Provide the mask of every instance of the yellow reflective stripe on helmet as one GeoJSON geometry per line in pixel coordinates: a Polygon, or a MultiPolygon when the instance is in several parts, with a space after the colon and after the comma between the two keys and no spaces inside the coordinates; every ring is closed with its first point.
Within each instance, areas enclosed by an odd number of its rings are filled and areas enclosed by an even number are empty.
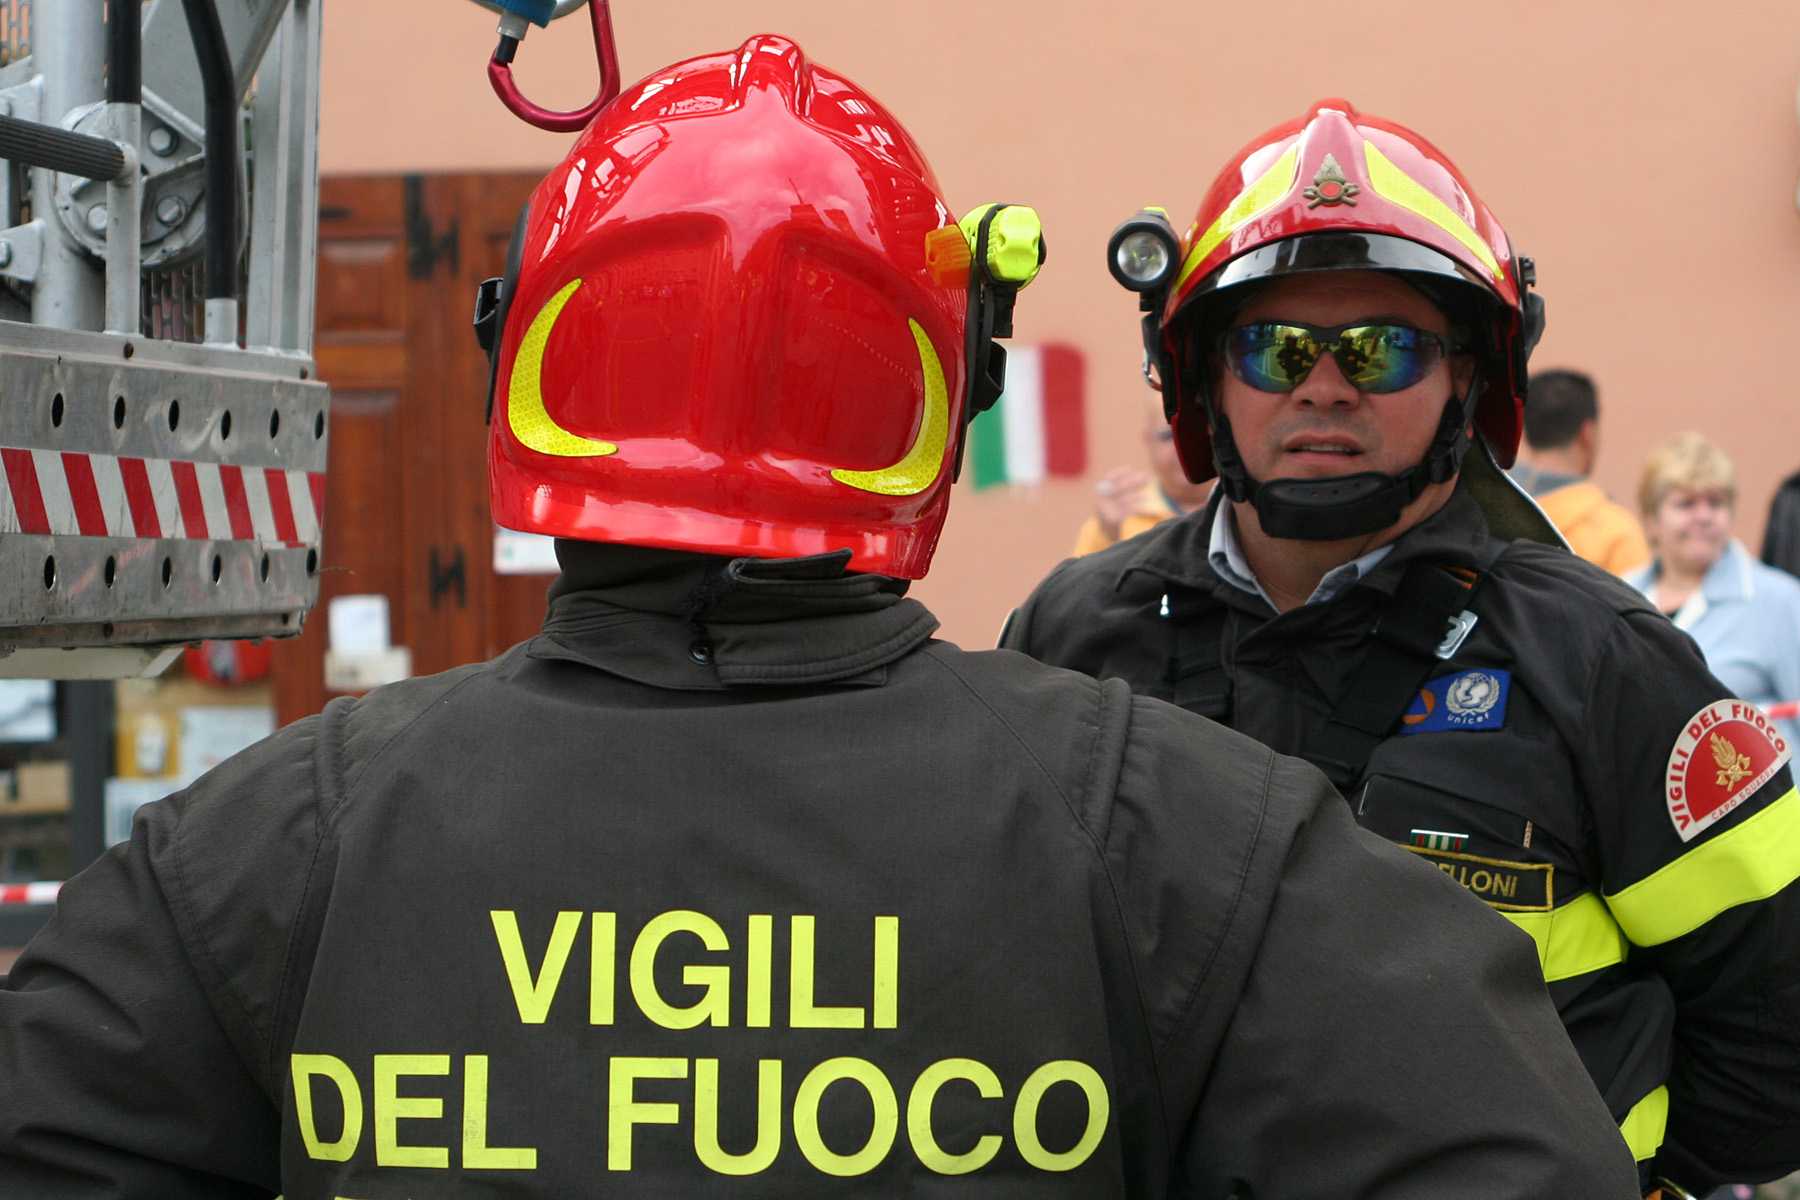
{"type": "Polygon", "coordinates": [[[1621,1132],[1635,1160],[1644,1161],[1654,1156],[1664,1141],[1669,1108],[1669,1094],[1666,1086],[1659,1086],[1636,1104],[1628,1113],[1620,1125],[1621,1132]]]}
{"type": "Polygon", "coordinates": [[[547,302],[530,324],[517,350],[508,389],[507,419],[515,437],[527,448],[541,454],[562,457],[599,457],[617,453],[617,446],[609,442],[585,438],[562,428],[546,410],[541,391],[541,370],[546,347],[557,320],[569,300],[581,286],[581,279],[569,283],[547,302]]]}
{"type": "Polygon", "coordinates": [[[940,361],[928,336],[916,320],[908,321],[917,345],[924,376],[925,404],[920,426],[912,447],[900,461],[887,468],[871,471],[831,470],[832,479],[860,490],[890,496],[909,496],[921,492],[936,480],[942,469],[949,428],[948,391],[940,361]]]}
{"type": "Polygon", "coordinates": [[[1503,272],[1492,250],[1464,218],[1390,160],[1370,141],[1365,140],[1364,146],[1368,177],[1375,191],[1389,201],[1435,224],[1455,238],[1483,263],[1497,279],[1503,278],[1503,272]]]}
{"type": "Polygon", "coordinates": [[[1625,961],[1628,951],[1625,935],[1601,899],[1593,893],[1586,893],[1569,903],[1548,912],[1500,911],[1501,915],[1531,936],[1535,942],[1546,983],[1593,972],[1625,961]]]}
{"type": "Polygon", "coordinates": [[[1299,158],[1299,148],[1297,142],[1289,148],[1267,171],[1245,189],[1220,215],[1195,243],[1184,264],[1176,283],[1176,291],[1180,290],[1198,267],[1225,238],[1279,202],[1293,187],[1297,177],[1299,158]]]}
{"type": "Polygon", "coordinates": [[[1728,909],[1772,897],[1800,877],[1800,797],[1792,787],[1785,795],[1741,824],[1698,845],[1648,877],[1607,898],[1608,905],[1632,942],[1640,946],[1655,946],[1692,932],[1728,909]]]}

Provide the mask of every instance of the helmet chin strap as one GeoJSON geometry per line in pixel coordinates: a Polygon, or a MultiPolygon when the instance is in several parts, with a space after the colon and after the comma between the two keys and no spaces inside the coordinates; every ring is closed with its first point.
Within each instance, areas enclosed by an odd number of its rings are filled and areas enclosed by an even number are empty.
{"type": "Polygon", "coordinates": [[[1481,384],[1479,365],[1460,404],[1447,399],[1435,436],[1419,463],[1396,476],[1372,471],[1320,479],[1278,479],[1260,482],[1248,474],[1226,418],[1209,396],[1206,405],[1212,428],[1215,465],[1225,494],[1232,500],[1252,503],[1264,533],[1275,538],[1314,541],[1334,541],[1376,533],[1395,525],[1404,510],[1429,485],[1454,478],[1471,444],[1469,426],[1481,384]]]}

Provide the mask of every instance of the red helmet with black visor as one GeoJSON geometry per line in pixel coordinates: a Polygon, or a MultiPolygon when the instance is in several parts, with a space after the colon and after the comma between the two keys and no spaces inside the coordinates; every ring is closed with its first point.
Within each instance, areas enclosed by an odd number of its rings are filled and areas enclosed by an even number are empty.
{"type": "Polygon", "coordinates": [[[1543,328],[1543,302],[1531,292],[1532,262],[1516,255],[1501,225],[1446,156],[1410,129],[1362,114],[1344,100],[1324,100],[1244,147],[1216,178],[1156,287],[1145,287],[1120,279],[1144,292],[1147,366],[1155,366],[1184,469],[1196,482],[1217,475],[1232,499],[1249,499],[1276,536],[1323,539],[1384,529],[1425,485],[1455,476],[1470,445],[1466,430],[1472,424],[1499,466],[1511,465],[1521,436],[1527,357],[1543,328]],[[1334,479],[1259,481],[1248,477],[1215,399],[1219,337],[1258,283],[1285,276],[1340,270],[1392,272],[1430,298],[1452,322],[1458,349],[1474,354],[1477,366],[1467,395],[1450,398],[1439,431],[1423,461],[1398,477],[1371,473],[1334,479]]]}

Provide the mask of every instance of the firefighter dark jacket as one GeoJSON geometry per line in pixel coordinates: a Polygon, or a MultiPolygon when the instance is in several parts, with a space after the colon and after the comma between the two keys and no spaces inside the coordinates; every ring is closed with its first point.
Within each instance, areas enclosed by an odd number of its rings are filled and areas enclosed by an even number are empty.
{"type": "Polygon", "coordinates": [[[1764,1179],[1800,1167],[1800,888],[1800,798],[1793,793],[1785,738],[1755,707],[1731,699],[1689,640],[1626,585],[1559,548],[1491,538],[1480,506],[1460,487],[1441,511],[1397,539],[1390,554],[1340,597],[1276,615],[1265,600],[1222,579],[1209,562],[1209,535],[1217,504],[1092,557],[1063,563],[1012,618],[1002,643],[1042,659],[1212,711],[1277,752],[1303,753],[1344,732],[1345,712],[1369,703],[1371,648],[1395,622],[1408,573],[1446,567],[1468,596],[1457,621],[1406,686],[1362,769],[1342,786],[1359,823],[1439,869],[1530,934],[1564,1023],[1639,1161],[1697,1191],[1722,1181],[1764,1179]]]}
{"type": "Polygon", "coordinates": [[[1163,1196],[1415,1200],[1633,1196],[1633,1168],[1545,998],[1528,943],[1439,873],[1358,830],[1317,771],[1177,709],[1007,653],[966,653],[931,639],[936,620],[893,581],[841,573],[842,558],[765,563],[569,544],[543,633],[495,660],[333,703],[141,814],[131,838],[72,883],[0,995],[0,1195],[8,1197],[431,1197],[1163,1196]]]}

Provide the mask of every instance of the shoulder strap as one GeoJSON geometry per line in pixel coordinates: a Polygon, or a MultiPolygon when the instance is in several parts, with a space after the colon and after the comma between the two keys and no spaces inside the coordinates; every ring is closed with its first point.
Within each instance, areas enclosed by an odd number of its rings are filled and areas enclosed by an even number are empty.
{"type": "Polygon", "coordinates": [[[1407,570],[1393,596],[1384,604],[1369,634],[1366,657],[1351,677],[1329,719],[1308,732],[1301,756],[1320,768],[1340,791],[1347,791],[1361,779],[1372,751],[1390,733],[1438,663],[1453,656],[1477,621],[1470,607],[1481,584],[1506,547],[1502,542],[1483,555],[1479,569],[1440,562],[1415,562],[1407,570]]]}
{"type": "Polygon", "coordinates": [[[1164,677],[1162,697],[1187,710],[1229,725],[1232,705],[1232,681],[1224,659],[1223,648],[1229,614],[1227,605],[1214,603],[1192,616],[1176,611],[1182,597],[1164,595],[1161,614],[1173,627],[1172,651],[1164,677]]]}

